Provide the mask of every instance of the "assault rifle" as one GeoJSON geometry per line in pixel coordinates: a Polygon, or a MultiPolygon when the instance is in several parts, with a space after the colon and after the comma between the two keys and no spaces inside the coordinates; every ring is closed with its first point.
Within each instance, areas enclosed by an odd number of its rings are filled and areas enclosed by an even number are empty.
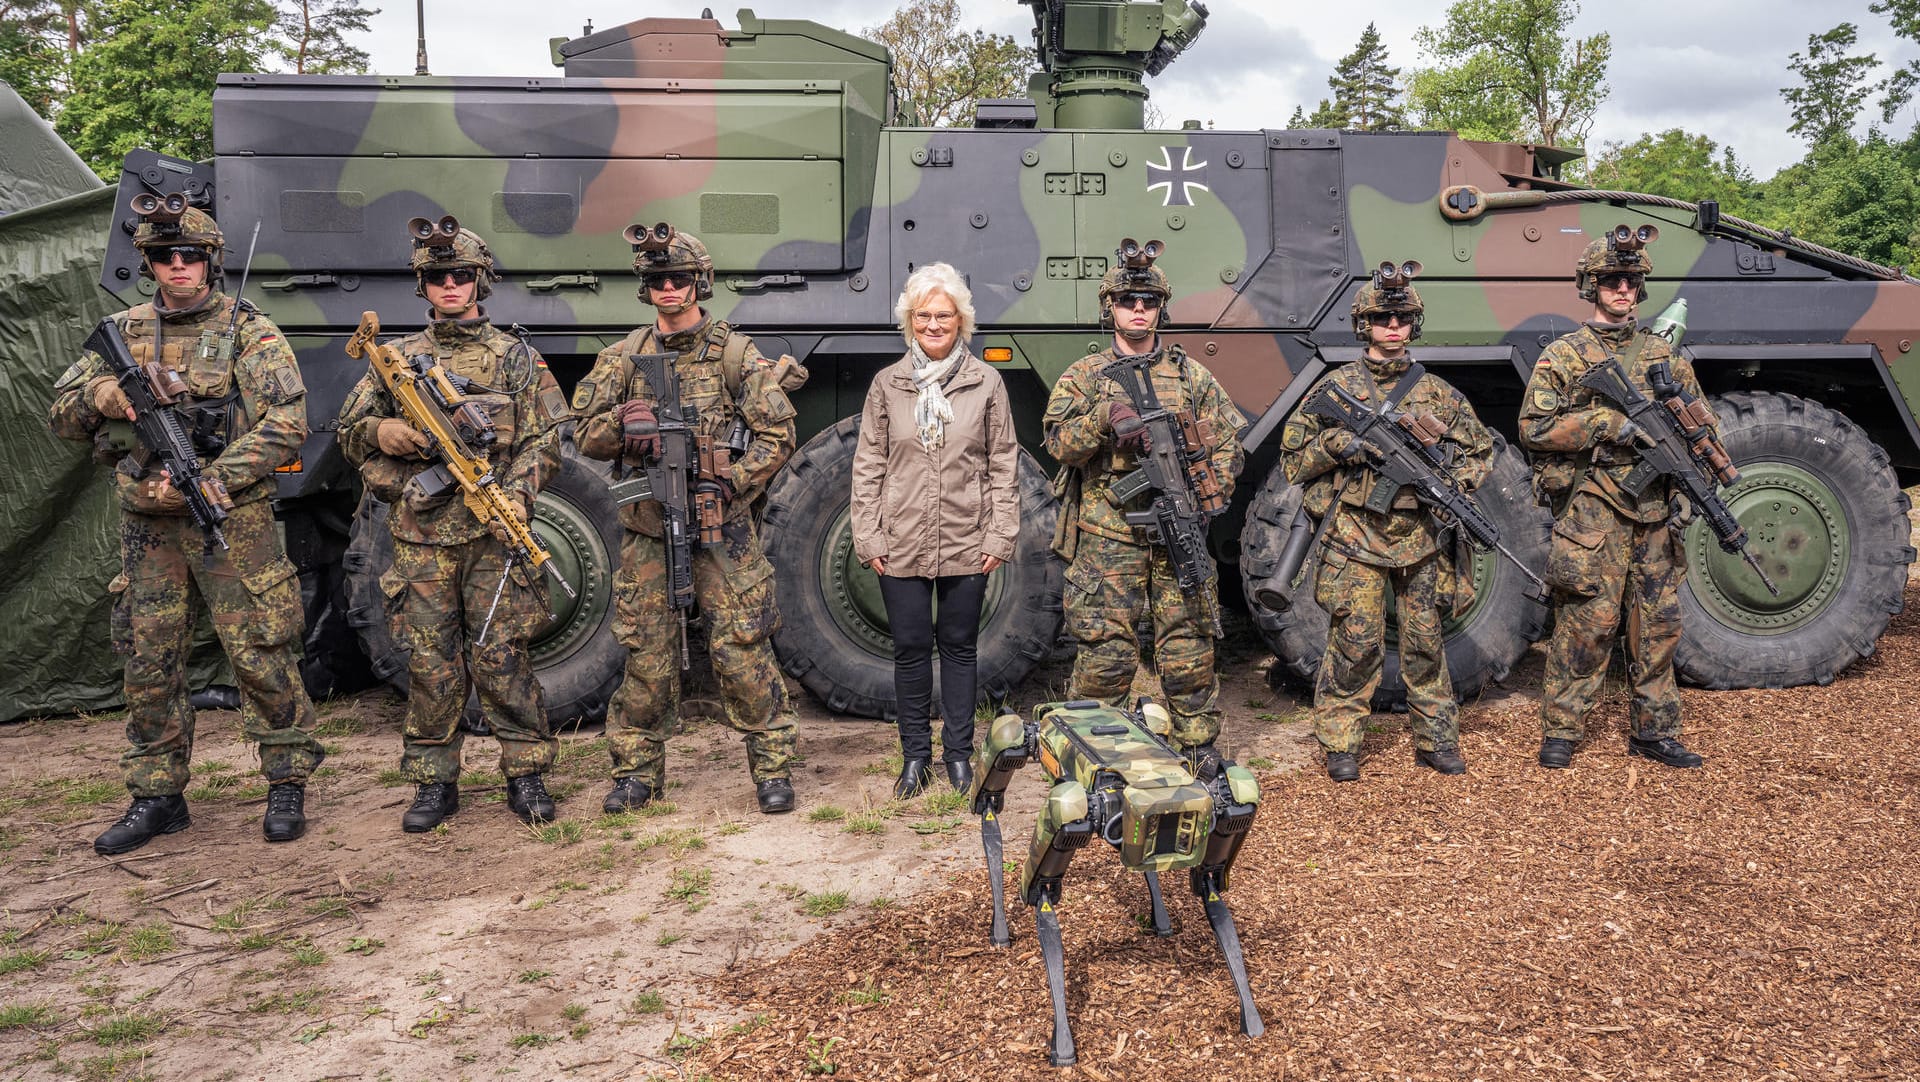
{"type": "Polygon", "coordinates": [[[1432,415],[1385,409],[1376,411],[1347,390],[1329,380],[1303,405],[1306,412],[1343,426],[1368,450],[1370,468],[1380,476],[1364,506],[1378,513],[1386,514],[1401,487],[1410,488],[1419,502],[1427,507],[1442,526],[1458,526],[1478,549],[1494,551],[1514,565],[1527,578],[1539,598],[1547,595],[1545,582],[1502,543],[1498,527],[1451,475],[1452,453],[1439,447],[1447,429],[1432,415]]]}
{"type": "Polygon", "coordinates": [[[1148,436],[1139,468],[1111,483],[1112,498],[1120,505],[1147,491],[1154,493],[1147,511],[1125,513],[1126,522],[1146,529],[1151,540],[1166,546],[1180,591],[1190,600],[1199,599],[1214,638],[1225,637],[1217,608],[1207,596],[1206,585],[1217,578],[1217,570],[1207,547],[1208,522],[1227,505],[1209,455],[1214,442],[1210,424],[1187,411],[1169,411],[1158,401],[1149,370],[1161,353],[1156,351],[1117,360],[1100,370],[1126,392],[1148,436]]]}
{"type": "Polygon", "coordinates": [[[1703,402],[1687,392],[1672,378],[1670,364],[1661,361],[1648,367],[1648,383],[1659,402],[1640,393],[1617,358],[1609,357],[1604,363],[1593,366],[1578,378],[1578,383],[1600,394],[1621,410],[1642,431],[1633,448],[1640,459],[1621,482],[1621,488],[1636,498],[1658,479],[1666,477],[1682,490],[1694,511],[1709,525],[1724,552],[1740,555],[1774,597],[1781,592],[1747,548],[1748,534],[1716,492],[1716,485],[1733,486],[1741,478],[1709,423],[1712,415],[1703,402]]]}
{"type": "MultiPolygon", "coordinates": [[[[524,562],[548,575],[570,599],[578,595],[556,566],[546,545],[519,517],[493,471],[489,455],[497,433],[483,408],[466,398],[468,392],[492,393],[492,389],[449,373],[431,356],[404,357],[394,345],[376,343],[380,328],[377,312],[366,311],[344,350],[351,358],[365,358],[399,406],[406,422],[427,435],[430,442],[423,454],[439,460],[412,481],[430,498],[460,487],[466,505],[481,523],[507,533],[508,558],[475,644],[483,643],[514,563],[524,562]]],[[[551,605],[545,591],[538,591],[543,607],[552,615],[551,605]]]]}
{"type": "Polygon", "coordinates": [[[188,425],[173,405],[187,395],[187,389],[179,374],[155,361],[143,365],[135,361],[118,325],[110,317],[101,321],[82,346],[102,357],[135,411],[134,428],[138,439],[164,470],[172,487],[184,498],[189,515],[211,542],[229,548],[220,527],[229,514],[212,494],[211,480],[205,477],[188,425]]]}
{"type": "Polygon", "coordinates": [[[658,450],[641,465],[639,482],[622,482],[624,455],[614,465],[615,488],[619,504],[650,498],[660,502],[669,600],[680,629],[680,669],[690,668],[686,615],[695,603],[692,566],[693,544],[706,547],[722,543],[725,514],[718,483],[727,474],[733,457],[745,451],[745,424],[736,420],[730,439],[720,446],[700,428],[698,410],[682,401],[675,353],[631,354],[630,361],[644,378],[653,397],[656,421],[653,425],[637,424],[623,429],[623,437],[657,436],[658,450]]]}

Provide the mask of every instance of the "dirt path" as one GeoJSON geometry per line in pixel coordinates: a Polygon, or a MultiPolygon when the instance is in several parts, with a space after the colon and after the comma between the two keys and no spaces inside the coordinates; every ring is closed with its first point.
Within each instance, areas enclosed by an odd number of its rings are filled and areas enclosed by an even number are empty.
{"type": "MultiPolygon", "coordinates": [[[[405,836],[397,825],[413,789],[397,779],[399,702],[383,691],[321,705],[329,757],[310,792],[311,833],[298,843],[269,847],[258,838],[264,793],[232,712],[202,713],[189,799],[195,823],[113,864],[92,854],[90,840],[125,807],[116,767],[122,736],[118,716],[47,719],[0,728],[0,1077],[110,1079],[534,1078],[603,1079],[680,1075],[678,1060],[750,1012],[712,996],[713,977],[787,956],[825,931],[916,908],[928,891],[979,873],[978,828],[957,797],[943,792],[902,803],[887,799],[899,759],[891,726],[831,719],[803,696],[797,813],[772,819],[757,812],[738,736],[722,724],[695,720],[670,745],[667,799],[632,817],[597,814],[607,781],[606,745],[595,730],[568,736],[551,783],[563,819],[536,833],[507,813],[491,739],[469,740],[461,812],[433,834],[405,836]]],[[[1225,688],[1234,732],[1256,732],[1245,753],[1272,768],[1302,754],[1297,727],[1273,724],[1295,707],[1242,658],[1225,688]]],[[[1052,665],[1022,691],[1036,701],[1064,683],[1064,667],[1052,665]]],[[[1008,822],[1030,821],[1042,795],[1020,786],[1008,822]]]]}

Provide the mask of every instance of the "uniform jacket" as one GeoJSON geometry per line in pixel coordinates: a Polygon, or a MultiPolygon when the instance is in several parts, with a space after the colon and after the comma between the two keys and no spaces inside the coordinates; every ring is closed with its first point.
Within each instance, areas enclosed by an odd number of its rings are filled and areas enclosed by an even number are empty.
{"type": "MultiPolygon", "coordinates": [[[[1138,455],[1115,449],[1107,422],[1111,402],[1132,403],[1118,383],[1101,375],[1101,369],[1119,358],[1114,347],[1075,361],[1056,383],[1043,418],[1044,447],[1067,470],[1077,474],[1080,488],[1076,524],[1079,530],[1113,539],[1145,543],[1145,533],[1124,521],[1126,512],[1145,510],[1152,496],[1145,492],[1124,507],[1115,503],[1108,492],[1113,481],[1138,467],[1138,455]]],[[[1212,374],[1177,345],[1162,349],[1151,370],[1155,392],[1164,408],[1189,411],[1210,425],[1213,443],[1208,452],[1225,496],[1229,497],[1245,460],[1240,434],[1247,422],[1212,374]]],[[[1070,498],[1063,502],[1062,515],[1075,514],[1070,498]]]]}
{"type": "Polygon", "coordinates": [[[955,415],[945,426],[942,447],[930,452],[923,447],[914,424],[915,392],[910,354],[875,375],[866,397],[852,472],[851,509],[856,557],[864,562],[883,556],[888,576],[932,577],[980,573],[983,553],[1005,561],[1012,560],[1018,528],[1017,446],[1005,386],[998,372],[969,353],[948,375],[942,389],[955,415]]]}
{"type": "MultiPolygon", "coordinates": [[[[806,370],[783,359],[777,363],[762,356],[748,337],[722,321],[705,318],[695,327],[663,337],[654,325],[641,326],[620,343],[601,351],[592,370],[574,390],[574,410],[581,419],[576,437],[580,452],[595,459],[618,460],[623,454],[622,435],[614,407],[637,397],[658,405],[657,397],[629,358],[636,353],[673,352],[683,404],[697,410],[699,430],[723,447],[737,417],[744,419],[750,440],[744,453],[731,464],[727,480],[735,493],[724,511],[729,522],[751,518],[751,505],[791,455],[796,445],[795,411],[786,392],[803,384],[806,370]]],[[[661,508],[657,500],[643,500],[624,506],[620,515],[625,528],[657,537],[662,534],[661,508]]]]}
{"type": "MultiPolygon", "coordinates": [[[[473,319],[433,319],[426,328],[394,344],[407,358],[431,353],[451,375],[462,376],[501,393],[470,392],[469,397],[487,411],[495,426],[496,440],[488,459],[504,492],[531,510],[540,488],[559,469],[562,455],[559,426],[569,417],[566,401],[540,355],[517,337],[495,328],[482,312],[473,319]]],[[[369,370],[350,392],[339,418],[340,445],[345,458],[362,469],[363,479],[376,496],[393,504],[390,524],[395,539],[430,545],[457,545],[488,534],[488,529],[466,505],[458,489],[431,499],[409,481],[436,463],[413,456],[398,459],[379,451],[375,432],[382,420],[403,416],[399,406],[377,374],[369,370]]]]}
{"type": "Polygon", "coordinates": [[[1661,361],[1669,362],[1673,379],[1686,391],[1700,398],[1701,388],[1688,360],[1673,354],[1667,341],[1628,324],[1589,324],[1552,342],[1542,353],[1530,379],[1519,418],[1520,444],[1532,452],[1536,492],[1543,500],[1563,501],[1578,478],[1578,490],[1594,493],[1627,518],[1644,523],[1660,522],[1669,516],[1670,482],[1663,480],[1648,486],[1637,500],[1618,486],[1637,460],[1632,449],[1608,442],[1627,418],[1604,397],[1576,383],[1581,374],[1610,357],[1618,357],[1638,389],[1652,398],[1646,370],[1661,361]],[[1640,355],[1627,363],[1636,338],[1640,355]]]}
{"type": "MultiPolygon", "coordinates": [[[[136,363],[158,359],[184,377],[190,396],[178,409],[190,420],[197,413],[210,414],[210,429],[226,446],[207,461],[210,445],[200,445],[206,474],[222,483],[237,506],[269,497],[275,486],[266,482],[277,468],[294,461],[308,435],[304,385],[293,353],[275,325],[249,305],[242,306],[229,360],[201,348],[202,340],[224,335],[237,301],[216,290],[202,304],[186,309],[162,309],[149,302],[114,316],[136,363]]],[[[105,360],[89,350],[60,377],[50,412],[50,428],[57,437],[95,443],[96,457],[113,464],[116,490],[122,508],[149,514],[187,515],[185,507],[162,511],[151,502],[149,473],[158,469],[137,444],[124,419],[106,419],[94,408],[86,387],[97,376],[109,374],[105,360]]]]}
{"type": "MultiPolygon", "coordinates": [[[[1331,451],[1346,440],[1345,429],[1298,409],[1283,430],[1281,460],[1288,480],[1305,488],[1305,507],[1318,519],[1334,511],[1325,539],[1334,550],[1376,566],[1409,566],[1436,552],[1438,528],[1431,513],[1420,506],[1410,490],[1397,492],[1390,511],[1381,514],[1364,507],[1381,477],[1365,465],[1342,465],[1331,451]]],[[[1451,476],[1469,492],[1477,488],[1491,470],[1493,441],[1471,406],[1447,381],[1425,372],[1394,408],[1398,411],[1433,414],[1448,430],[1441,442],[1455,452],[1451,476]]],[[[1364,356],[1362,363],[1345,365],[1324,379],[1343,388],[1374,408],[1397,388],[1412,360],[1411,355],[1384,362],[1364,356]]]]}

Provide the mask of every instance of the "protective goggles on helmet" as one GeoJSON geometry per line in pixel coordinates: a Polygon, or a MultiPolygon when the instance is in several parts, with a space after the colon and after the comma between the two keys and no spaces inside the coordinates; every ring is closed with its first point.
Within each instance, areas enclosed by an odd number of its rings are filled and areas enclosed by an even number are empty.
{"type": "Polygon", "coordinates": [[[683,271],[649,272],[642,277],[643,285],[650,290],[685,290],[693,284],[694,276],[691,272],[683,271]]]}
{"type": "Polygon", "coordinates": [[[184,265],[194,265],[206,262],[211,258],[211,254],[206,248],[193,245],[175,245],[146,248],[146,253],[150,261],[156,265],[168,265],[177,257],[184,265]]]}
{"type": "Polygon", "coordinates": [[[1645,274],[1613,272],[1595,275],[1595,282],[1600,289],[1607,290],[1617,290],[1631,288],[1637,291],[1645,284],[1645,274]]]}
{"type": "Polygon", "coordinates": [[[1143,308],[1147,310],[1157,310],[1163,306],[1163,299],[1157,292],[1143,291],[1130,291],[1115,295],[1112,302],[1115,308],[1124,309],[1143,308]]]}
{"type": "Polygon", "coordinates": [[[475,268],[467,267],[422,270],[422,278],[428,285],[440,285],[449,280],[456,285],[467,285],[476,281],[478,273],[475,268]]]}

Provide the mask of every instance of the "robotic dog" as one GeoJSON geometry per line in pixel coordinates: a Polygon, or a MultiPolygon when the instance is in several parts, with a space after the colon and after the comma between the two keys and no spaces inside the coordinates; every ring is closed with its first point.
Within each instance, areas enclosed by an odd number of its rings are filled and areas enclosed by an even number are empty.
{"type": "Polygon", "coordinates": [[[1077,1058],[1066,1010],[1063,948],[1057,913],[1063,877],[1075,852],[1097,836],[1118,850],[1125,868],[1145,873],[1156,935],[1172,934],[1157,875],[1162,871],[1187,870],[1194,893],[1200,898],[1239,995],[1241,1033],[1258,1037],[1265,1029],[1252,998],[1234,920],[1224,900],[1230,868],[1250,828],[1259,802],[1259,784],[1245,767],[1215,759],[1195,765],[1169,746],[1170,717],[1159,705],[1144,701],[1136,712],[1113,709],[1093,700],[1038,705],[1030,723],[1011,713],[997,717],[975,756],[971,808],[979,816],[993,906],[991,941],[996,947],[1009,945],[1002,881],[1002,839],[998,819],[1013,772],[1037,757],[1052,786],[1024,865],[1020,889],[1023,900],[1035,908],[1038,940],[1046,968],[1054,1015],[1050,1064],[1070,1066],[1077,1058]]]}

